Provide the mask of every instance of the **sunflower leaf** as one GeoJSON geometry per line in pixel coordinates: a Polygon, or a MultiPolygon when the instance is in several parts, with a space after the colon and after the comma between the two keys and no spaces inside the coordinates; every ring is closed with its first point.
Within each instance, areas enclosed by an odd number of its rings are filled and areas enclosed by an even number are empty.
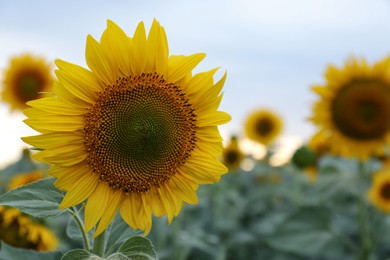
{"type": "Polygon", "coordinates": [[[66,253],[62,256],[61,260],[89,260],[93,259],[96,260],[101,259],[103,259],[85,250],[81,249],[74,249],[76,250],[72,250],[66,253]]]}
{"type": "Polygon", "coordinates": [[[118,251],[120,254],[130,258],[130,259],[149,260],[157,260],[157,254],[150,240],[146,238],[139,236],[135,236],[130,238],[125,242],[121,246],[118,251]]]}
{"type": "Polygon", "coordinates": [[[55,180],[54,178],[46,178],[23,186],[19,188],[10,191],[0,196],[0,205],[3,205],[12,207],[17,208],[24,213],[28,214],[34,217],[43,218],[61,215],[65,211],[58,208],[64,196],[62,192],[56,188],[55,188],[53,184],[55,180]]]}
{"type": "Polygon", "coordinates": [[[17,248],[9,245],[1,241],[1,244],[0,259],[34,259],[51,260],[55,260],[60,258],[62,254],[61,252],[57,251],[45,252],[41,252],[33,250],[27,249],[17,248]]]}
{"type": "Polygon", "coordinates": [[[132,259],[120,253],[116,253],[114,254],[113,254],[106,258],[106,260],[130,260],[132,259]]]}
{"type": "Polygon", "coordinates": [[[342,248],[342,243],[337,235],[331,230],[331,217],[329,212],[324,208],[316,206],[309,206],[301,208],[292,214],[278,225],[273,234],[269,235],[266,239],[266,243],[271,247],[281,252],[292,253],[304,257],[312,258],[321,255],[328,259],[335,259],[337,254],[341,252],[342,248]],[[310,243],[310,247],[305,246],[310,243]]]}
{"type": "Polygon", "coordinates": [[[120,246],[129,238],[135,235],[137,235],[141,234],[141,231],[135,231],[124,221],[123,220],[119,214],[118,213],[112,223],[106,247],[106,255],[108,255],[112,253],[117,251],[120,246]]]}

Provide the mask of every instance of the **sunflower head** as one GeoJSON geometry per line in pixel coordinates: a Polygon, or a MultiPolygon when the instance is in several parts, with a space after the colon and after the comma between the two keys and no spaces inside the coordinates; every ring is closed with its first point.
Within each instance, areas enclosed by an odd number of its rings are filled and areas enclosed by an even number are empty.
{"type": "Polygon", "coordinates": [[[315,103],[313,109],[313,114],[310,120],[320,127],[320,132],[326,131],[330,134],[329,138],[330,150],[335,154],[346,156],[353,156],[365,159],[375,153],[382,153],[384,144],[390,141],[390,64],[390,59],[386,59],[371,66],[363,59],[360,60],[352,58],[346,62],[344,68],[337,68],[333,66],[329,66],[325,74],[327,82],[323,85],[317,85],[312,87],[313,91],[319,95],[320,100],[315,103]]]}
{"type": "Polygon", "coordinates": [[[369,201],[379,209],[386,213],[390,213],[390,170],[389,168],[385,168],[375,174],[373,178],[373,182],[371,187],[369,191],[368,192],[369,201]]]}
{"type": "Polygon", "coordinates": [[[10,190],[12,190],[24,185],[25,185],[43,178],[45,177],[44,173],[40,170],[36,170],[34,171],[20,174],[16,176],[11,179],[7,189],[10,190]]]}
{"type": "Polygon", "coordinates": [[[309,149],[310,149],[316,154],[317,158],[318,158],[328,153],[329,153],[331,145],[329,139],[330,135],[328,131],[321,131],[312,136],[307,145],[309,149]]]}
{"type": "Polygon", "coordinates": [[[198,201],[196,193],[199,184],[210,184],[217,181],[228,170],[217,158],[221,156],[223,148],[218,126],[229,121],[230,117],[227,113],[217,110],[222,98],[221,92],[226,74],[216,84],[213,78],[217,68],[193,75],[192,71],[206,55],[202,53],[185,56],[169,55],[168,45],[164,29],[155,19],[147,35],[143,22],[139,23],[134,35],[130,37],[118,26],[110,20],[99,42],[90,36],[87,37],[86,60],[89,69],[61,60],[56,60],[58,81],[54,85],[54,96],[28,102],[32,108],[25,110],[27,124],[42,134],[37,136],[25,137],[24,141],[43,150],[33,156],[38,160],[53,165],[48,173],[57,178],[56,187],[67,192],[60,207],[67,208],[87,200],[85,208],[85,228],[88,233],[97,223],[96,236],[105,230],[119,209],[121,216],[131,227],[149,232],[152,224],[152,215],[161,216],[167,215],[169,223],[180,212],[183,202],[194,204],[198,201]]]}
{"type": "Polygon", "coordinates": [[[21,213],[18,209],[2,206],[0,206],[0,239],[10,245],[17,247],[36,250],[40,251],[44,251],[55,250],[58,244],[57,240],[55,236],[49,229],[42,225],[33,222],[26,216],[21,213]]]}
{"type": "Polygon", "coordinates": [[[241,161],[244,157],[244,155],[241,150],[239,146],[237,137],[236,136],[232,136],[230,142],[224,149],[222,157],[223,157],[223,162],[229,169],[233,170],[237,170],[239,167],[241,161]]]}
{"type": "Polygon", "coordinates": [[[21,55],[12,57],[9,62],[8,66],[4,72],[2,83],[2,87],[1,98],[4,102],[8,103],[12,111],[17,110],[21,110],[27,108],[26,102],[42,97],[44,93],[51,90],[53,82],[52,69],[52,65],[43,58],[29,54],[23,54],[21,55]]]}
{"type": "Polygon", "coordinates": [[[262,110],[257,110],[248,115],[247,119],[245,123],[244,128],[247,137],[255,141],[265,145],[269,145],[280,135],[282,130],[283,124],[281,117],[275,113],[269,110],[265,109],[260,109],[262,110]]]}

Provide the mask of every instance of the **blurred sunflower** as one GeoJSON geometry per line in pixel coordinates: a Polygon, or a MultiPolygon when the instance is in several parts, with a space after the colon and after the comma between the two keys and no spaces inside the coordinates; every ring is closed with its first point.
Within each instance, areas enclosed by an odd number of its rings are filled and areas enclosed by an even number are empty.
{"type": "Polygon", "coordinates": [[[44,58],[31,55],[32,54],[22,54],[22,55],[11,58],[8,66],[4,73],[4,76],[2,84],[2,88],[1,99],[10,105],[11,111],[20,110],[27,108],[26,102],[42,97],[44,93],[50,91],[52,88],[53,81],[52,70],[52,65],[45,60],[44,58]]]}
{"type": "Polygon", "coordinates": [[[20,174],[16,176],[11,179],[7,189],[10,190],[15,189],[19,187],[38,180],[43,178],[45,177],[44,173],[40,170],[36,170],[31,172],[20,174]]]}
{"type": "Polygon", "coordinates": [[[373,182],[368,194],[369,199],[373,205],[374,205],[379,209],[387,213],[390,213],[390,168],[385,168],[373,175],[373,182]]]}
{"type": "Polygon", "coordinates": [[[238,144],[238,140],[237,137],[233,136],[234,137],[231,137],[230,143],[224,148],[223,153],[223,162],[229,169],[234,170],[238,169],[242,159],[244,158],[244,155],[241,150],[238,144]]]}
{"type": "Polygon", "coordinates": [[[307,145],[316,155],[317,157],[317,159],[326,154],[329,153],[331,145],[329,139],[329,133],[325,131],[321,131],[312,136],[307,145]]]}
{"type": "Polygon", "coordinates": [[[36,250],[41,251],[48,251],[56,249],[58,245],[58,242],[55,236],[49,229],[42,225],[33,222],[26,216],[21,213],[18,209],[2,206],[0,206],[0,239],[10,245],[17,247],[36,250]]]}
{"type": "Polygon", "coordinates": [[[320,96],[320,100],[314,103],[313,114],[310,120],[320,127],[319,134],[326,132],[330,132],[329,141],[331,152],[338,155],[349,157],[355,156],[361,159],[366,159],[373,154],[379,154],[383,152],[384,144],[390,143],[390,58],[385,59],[371,66],[367,64],[366,60],[351,58],[345,64],[344,68],[337,68],[333,66],[329,66],[325,74],[326,84],[313,86],[312,90],[320,96]]]}
{"type": "Polygon", "coordinates": [[[247,137],[262,144],[267,145],[271,144],[281,133],[283,124],[281,117],[275,113],[269,110],[265,109],[261,109],[253,112],[248,116],[244,126],[245,134],[246,132],[247,137]]]}
{"type": "Polygon", "coordinates": [[[217,182],[228,169],[216,159],[222,154],[223,147],[218,125],[228,122],[231,118],[228,114],[217,110],[222,98],[221,90],[224,84],[226,74],[215,85],[213,79],[216,69],[192,75],[192,71],[206,55],[202,53],[186,56],[169,56],[167,40],[164,29],[155,19],[147,37],[143,22],[139,23],[133,38],[129,37],[115,23],[109,21],[99,43],[92,36],[87,36],[86,61],[90,70],[62,60],[56,60],[58,81],[54,85],[55,96],[27,103],[32,107],[24,111],[28,118],[25,122],[43,135],[22,138],[29,144],[44,149],[35,155],[36,159],[53,165],[48,173],[59,179],[55,183],[56,187],[67,192],[60,206],[62,210],[88,200],[85,207],[85,231],[89,231],[98,223],[94,237],[103,232],[110,223],[119,209],[122,217],[131,227],[149,232],[152,224],[152,213],[158,217],[167,215],[169,223],[180,212],[183,202],[194,204],[198,202],[196,192],[198,185],[217,182]]]}

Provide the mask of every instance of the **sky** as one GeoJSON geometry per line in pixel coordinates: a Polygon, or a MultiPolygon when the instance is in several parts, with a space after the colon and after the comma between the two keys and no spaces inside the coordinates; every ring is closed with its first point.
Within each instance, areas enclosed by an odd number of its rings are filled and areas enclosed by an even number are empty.
{"type": "MultiPolygon", "coordinates": [[[[347,58],[352,56],[365,57],[371,64],[390,54],[390,1],[386,0],[267,0],[251,0],[145,1],[93,0],[44,1],[0,0],[0,73],[4,71],[10,57],[24,52],[28,52],[46,57],[49,62],[59,58],[85,67],[85,47],[86,37],[89,33],[98,40],[106,27],[106,19],[111,19],[126,31],[128,35],[132,35],[138,23],[143,20],[147,30],[155,17],[164,27],[168,38],[170,53],[188,55],[202,51],[208,55],[196,69],[195,73],[217,67],[221,68],[216,76],[216,81],[226,70],[228,74],[224,89],[224,98],[219,109],[232,114],[232,122],[219,127],[226,140],[231,135],[244,136],[242,126],[249,112],[259,108],[271,109],[280,115],[284,122],[284,131],[279,141],[286,149],[286,153],[291,153],[291,149],[310,137],[315,131],[314,126],[305,119],[311,115],[311,105],[317,98],[310,90],[311,85],[324,83],[323,74],[329,64],[341,66],[347,58]]],[[[20,136],[35,135],[34,131],[23,123],[24,115],[16,113],[10,113],[9,108],[2,104],[0,108],[0,168],[19,156],[21,148],[28,147],[20,140],[20,136]]]]}

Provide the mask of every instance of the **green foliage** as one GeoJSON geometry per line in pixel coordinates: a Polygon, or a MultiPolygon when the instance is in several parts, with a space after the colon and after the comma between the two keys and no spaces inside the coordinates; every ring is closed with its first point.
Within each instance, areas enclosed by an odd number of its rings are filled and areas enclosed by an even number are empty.
{"type": "Polygon", "coordinates": [[[122,244],[117,252],[112,254],[105,258],[102,258],[82,249],[78,249],[72,250],[63,255],[62,260],[96,260],[100,259],[113,260],[157,260],[157,255],[150,241],[146,238],[138,236],[134,236],[127,240],[122,244]]]}
{"type": "Polygon", "coordinates": [[[72,250],[66,253],[62,256],[61,260],[89,260],[96,259],[94,260],[103,259],[83,249],[74,249],[76,250],[72,250]]]}
{"type": "Polygon", "coordinates": [[[63,193],[56,188],[55,188],[53,184],[55,180],[54,178],[46,178],[26,185],[14,190],[12,190],[0,196],[0,205],[3,205],[17,208],[21,211],[32,216],[39,218],[44,218],[48,217],[57,216],[63,213],[65,211],[58,209],[63,197],[63,193]]]}
{"type": "Polygon", "coordinates": [[[157,254],[152,244],[149,239],[143,237],[137,236],[135,236],[130,238],[122,244],[122,246],[118,249],[118,253],[122,254],[122,255],[128,257],[125,259],[153,260],[157,260],[157,254]]]}
{"type": "Polygon", "coordinates": [[[303,259],[358,259],[364,255],[362,233],[366,233],[372,244],[369,255],[374,259],[384,259],[390,252],[387,248],[390,238],[387,234],[390,227],[385,215],[368,204],[366,194],[371,184],[372,174],[383,165],[374,159],[363,163],[358,161],[326,156],[319,161],[317,167],[318,177],[316,183],[311,183],[305,173],[294,165],[288,164],[278,167],[271,166],[267,161],[255,161],[255,167],[249,172],[241,171],[227,174],[216,184],[199,187],[199,205],[186,205],[178,217],[168,227],[165,219],[155,219],[150,238],[155,246],[160,259],[268,259],[286,260],[303,259]],[[361,226],[361,213],[367,215],[365,226],[361,226]],[[361,209],[360,201],[364,202],[361,209]]]}
{"type": "Polygon", "coordinates": [[[51,260],[57,260],[61,258],[62,253],[58,251],[46,252],[41,252],[33,250],[23,249],[10,246],[3,242],[1,242],[0,259],[4,260],[19,259],[30,259],[51,260]]]}
{"type": "Polygon", "coordinates": [[[107,238],[106,253],[104,254],[108,255],[112,253],[117,251],[122,244],[129,238],[135,235],[137,235],[141,232],[136,232],[131,229],[127,224],[127,223],[122,220],[119,214],[117,214],[110,227],[108,239],[107,238]]]}
{"type": "MultiPolygon", "coordinates": [[[[166,217],[156,218],[149,239],[139,236],[140,232],[135,232],[117,215],[106,232],[105,237],[104,251],[83,249],[85,244],[93,245],[92,231],[88,234],[83,233],[83,204],[66,210],[58,209],[64,194],[53,186],[54,178],[43,179],[0,195],[0,205],[15,207],[45,223],[55,231],[61,246],[59,251],[45,253],[16,248],[3,243],[0,252],[0,259],[77,259],[81,260],[88,259],[142,259],[146,260],[157,259],[157,251],[160,259],[190,260],[205,259],[268,259],[273,260],[324,259],[383,259],[390,254],[388,232],[390,225],[386,215],[369,205],[366,196],[367,191],[371,185],[372,174],[383,166],[381,162],[373,159],[363,163],[358,161],[326,156],[316,161],[318,177],[315,183],[310,183],[304,171],[292,164],[275,167],[268,163],[268,157],[262,161],[254,161],[254,167],[250,172],[238,171],[225,175],[218,183],[211,185],[203,185],[198,189],[199,205],[185,205],[177,218],[168,226],[166,217]]],[[[21,169],[31,169],[42,166],[34,164],[25,153],[18,162],[3,170],[7,174],[3,176],[1,186],[4,191],[8,180],[21,169]]]]}

